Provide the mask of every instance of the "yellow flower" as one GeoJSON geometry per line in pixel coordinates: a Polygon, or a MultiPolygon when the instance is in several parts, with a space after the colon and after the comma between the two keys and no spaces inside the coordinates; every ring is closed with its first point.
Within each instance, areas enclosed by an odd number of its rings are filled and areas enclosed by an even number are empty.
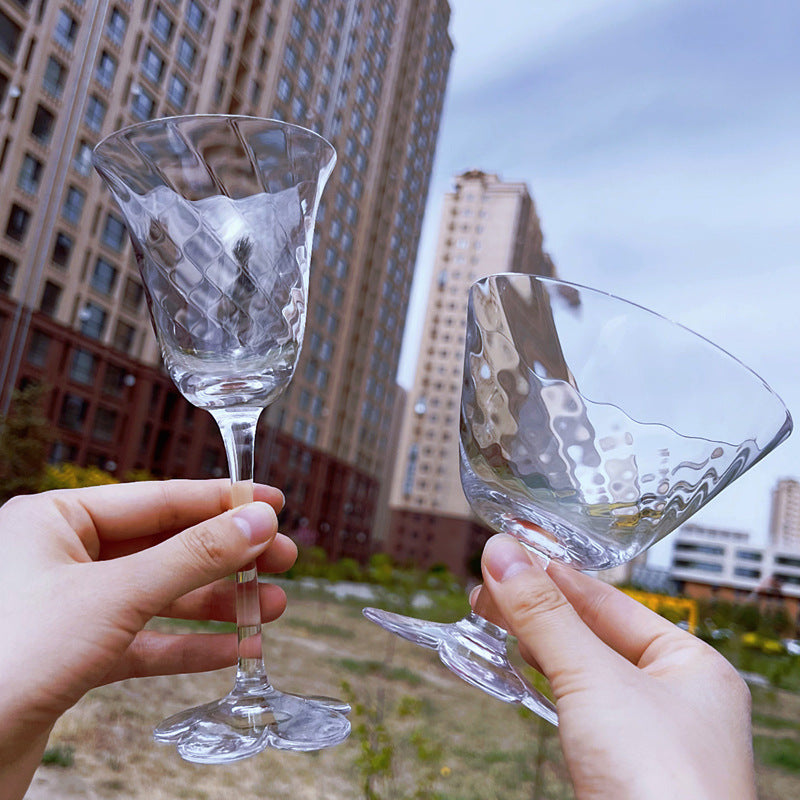
{"type": "Polygon", "coordinates": [[[440,768],[440,773],[442,777],[448,777],[451,773],[451,768],[448,766],[444,766],[440,768]]]}

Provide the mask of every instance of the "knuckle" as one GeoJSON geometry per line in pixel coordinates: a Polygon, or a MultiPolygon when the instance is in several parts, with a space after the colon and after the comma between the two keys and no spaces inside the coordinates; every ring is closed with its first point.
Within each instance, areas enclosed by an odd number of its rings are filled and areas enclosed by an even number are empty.
{"type": "Polygon", "coordinates": [[[215,526],[209,525],[201,525],[188,531],[184,539],[186,549],[191,558],[195,560],[202,568],[216,568],[227,562],[227,552],[223,540],[215,526]]]}
{"type": "Polygon", "coordinates": [[[525,620],[533,616],[539,617],[558,613],[567,606],[567,601],[556,586],[549,581],[522,587],[511,597],[508,612],[511,617],[516,620],[525,620]]]}

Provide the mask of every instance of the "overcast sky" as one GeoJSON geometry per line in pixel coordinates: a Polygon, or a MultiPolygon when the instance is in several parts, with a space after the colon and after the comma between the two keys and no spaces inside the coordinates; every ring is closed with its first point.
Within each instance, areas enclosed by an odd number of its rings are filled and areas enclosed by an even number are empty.
{"type": "MultiPolygon", "coordinates": [[[[455,47],[399,377],[401,385],[411,385],[442,199],[456,174],[472,167],[528,184],[537,206],[548,250],[561,278],[606,290],[653,309],[702,333],[755,369],[800,418],[800,84],[800,1],[790,0],[452,0],[451,34],[455,47]]],[[[796,434],[697,515],[697,522],[749,531],[757,542],[765,541],[771,488],[779,477],[800,477],[800,432],[796,434]]],[[[737,399],[719,394],[719,414],[737,399]]]]}

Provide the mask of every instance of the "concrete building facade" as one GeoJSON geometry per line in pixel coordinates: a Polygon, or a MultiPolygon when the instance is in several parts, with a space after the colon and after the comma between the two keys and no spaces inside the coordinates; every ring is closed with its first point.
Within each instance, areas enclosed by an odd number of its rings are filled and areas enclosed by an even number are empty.
{"type": "Polygon", "coordinates": [[[535,206],[524,183],[502,181],[498,176],[475,170],[457,176],[453,191],[446,195],[443,205],[436,252],[414,383],[410,391],[403,416],[390,495],[390,523],[385,548],[394,559],[427,567],[441,562],[458,574],[466,576],[488,533],[474,518],[461,490],[458,467],[460,399],[463,368],[467,298],[470,285],[482,276],[506,271],[553,275],[553,264],[543,248],[543,237],[535,206]]]}
{"type": "MultiPolygon", "coordinates": [[[[0,198],[0,411],[7,411],[13,390],[29,380],[46,380],[52,387],[49,409],[55,432],[53,459],[96,463],[119,474],[130,468],[146,468],[160,475],[186,474],[163,454],[179,444],[181,434],[168,424],[157,447],[158,425],[135,424],[125,397],[103,393],[107,363],[124,364],[130,390],[141,366],[159,373],[159,353],[147,319],[145,298],[121,217],[89,164],[91,149],[102,137],[125,124],[181,113],[229,113],[267,116],[303,124],[332,141],[340,159],[323,197],[315,239],[305,348],[288,394],[268,412],[257,460],[275,483],[288,462],[266,446],[277,438],[292,443],[299,468],[286,483],[288,528],[303,519],[332,554],[365,557],[387,452],[396,390],[395,374],[452,49],[447,0],[142,0],[95,0],[33,3],[3,0],[0,4],[0,177],[6,190],[0,198]],[[339,464],[348,477],[325,504],[315,504],[314,464],[339,464]],[[51,343],[81,379],[60,371],[46,351],[51,343]],[[97,424],[104,429],[102,448],[87,445],[97,424]],[[338,512],[321,511],[342,500],[338,512]]],[[[209,427],[206,457],[191,463],[193,476],[224,470],[221,446],[209,427]]],[[[186,403],[176,397],[169,408],[186,403]]]]}
{"type": "Polygon", "coordinates": [[[800,482],[793,479],[784,479],[779,481],[773,490],[772,497],[770,523],[770,543],[777,548],[800,552],[800,482]]]}

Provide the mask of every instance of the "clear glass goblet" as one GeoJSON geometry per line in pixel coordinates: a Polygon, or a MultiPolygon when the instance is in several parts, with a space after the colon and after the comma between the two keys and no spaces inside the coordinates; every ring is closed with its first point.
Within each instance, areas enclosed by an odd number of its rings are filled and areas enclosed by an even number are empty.
{"type": "MultiPolygon", "coordinates": [[[[502,273],[475,282],[469,296],[460,428],[460,466],[462,486],[473,511],[490,529],[511,534],[546,562],[553,558],[580,570],[603,570],[628,562],[676,528],[787,437],[792,430],[792,418],[781,400],[756,374],[706,339],[644,308],[599,291],[543,277],[502,273]]],[[[504,631],[473,613],[453,624],[432,623],[370,608],[363,611],[370,620],[407,639],[438,651],[442,662],[463,679],[506,702],[518,702],[557,725],[556,708],[512,668],[507,659],[504,631]]]]}
{"type": "MultiPolygon", "coordinates": [[[[195,115],[144,122],[111,134],[94,149],[93,162],[124,214],[145,288],[151,318],[167,371],[186,400],[210,412],[220,428],[229,462],[233,507],[252,501],[254,448],[257,422],[263,409],[281,394],[292,377],[303,342],[314,224],[321,193],[336,161],[333,146],[313,132],[282,122],[239,116],[195,115]]],[[[173,715],[154,730],[156,741],[175,743],[182,758],[199,763],[219,763],[242,759],[268,747],[309,751],[341,743],[349,735],[348,704],[325,698],[304,698],[274,690],[263,665],[257,567],[253,562],[235,575],[238,664],[233,690],[222,699],[173,715]]]]}

